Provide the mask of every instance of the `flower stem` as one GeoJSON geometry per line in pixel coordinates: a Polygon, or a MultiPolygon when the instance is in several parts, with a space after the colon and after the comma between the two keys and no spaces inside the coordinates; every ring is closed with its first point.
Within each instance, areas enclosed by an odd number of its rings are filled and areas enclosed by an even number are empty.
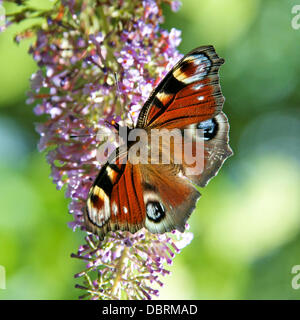
{"type": "Polygon", "coordinates": [[[123,265],[125,259],[127,255],[128,249],[128,247],[125,247],[123,250],[122,254],[118,263],[116,270],[116,275],[113,286],[112,287],[111,291],[113,295],[116,295],[116,292],[118,284],[120,281],[122,277],[122,273],[123,265]]]}

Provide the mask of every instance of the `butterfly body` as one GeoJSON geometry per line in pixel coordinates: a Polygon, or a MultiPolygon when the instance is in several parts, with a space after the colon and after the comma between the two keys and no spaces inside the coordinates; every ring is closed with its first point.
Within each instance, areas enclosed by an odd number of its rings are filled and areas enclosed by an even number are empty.
{"type": "MultiPolygon", "coordinates": [[[[220,59],[211,45],[194,49],[179,61],[165,77],[154,90],[140,112],[135,129],[143,129],[148,137],[148,150],[151,154],[152,149],[151,138],[154,131],[165,130],[175,132],[171,145],[173,152],[169,157],[169,163],[156,162],[148,155],[150,161],[146,163],[132,163],[127,159],[131,149],[136,143],[128,143],[123,147],[119,147],[102,168],[90,191],[84,215],[86,229],[102,237],[109,231],[120,230],[126,230],[133,233],[144,227],[154,233],[162,233],[176,229],[180,231],[184,231],[186,221],[194,209],[200,194],[193,184],[204,187],[211,178],[216,174],[223,163],[232,153],[230,148],[228,136],[229,126],[227,118],[222,111],[224,99],[220,88],[218,70],[224,60],[220,59]],[[188,139],[184,141],[184,146],[195,150],[199,147],[202,151],[203,169],[199,172],[191,172],[190,160],[185,155],[182,163],[176,161],[183,155],[183,146],[175,142],[181,133],[187,133],[188,139]],[[196,129],[200,129],[203,135],[199,141],[196,129]]],[[[159,159],[171,153],[164,143],[159,143],[157,154],[159,159]]],[[[119,124],[115,124],[115,129],[120,130],[119,124]]]]}

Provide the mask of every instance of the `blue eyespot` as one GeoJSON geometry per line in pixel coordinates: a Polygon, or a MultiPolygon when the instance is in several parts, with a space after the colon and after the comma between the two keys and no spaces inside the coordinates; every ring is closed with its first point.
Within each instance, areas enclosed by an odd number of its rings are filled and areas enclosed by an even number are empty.
{"type": "Polygon", "coordinates": [[[202,129],[203,131],[204,140],[209,140],[213,139],[216,135],[218,131],[218,124],[214,118],[212,119],[206,120],[201,122],[197,124],[197,129],[202,129]]]}
{"type": "Polygon", "coordinates": [[[149,201],[146,206],[146,212],[149,219],[155,222],[159,222],[161,219],[165,217],[165,211],[164,207],[160,202],[154,201],[149,201]]]}

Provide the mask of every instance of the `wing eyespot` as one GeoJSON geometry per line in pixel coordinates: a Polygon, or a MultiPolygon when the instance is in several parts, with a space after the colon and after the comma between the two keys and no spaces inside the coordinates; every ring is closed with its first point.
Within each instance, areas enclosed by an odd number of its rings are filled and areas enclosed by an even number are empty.
{"type": "Polygon", "coordinates": [[[166,213],[165,209],[161,202],[155,201],[149,201],[146,205],[146,212],[148,219],[156,223],[158,223],[165,217],[165,213],[166,213]]]}
{"type": "Polygon", "coordinates": [[[217,134],[218,132],[219,126],[215,118],[207,120],[201,122],[197,124],[197,129],[202,129],[203,131],[203,136],[206,141],[213,139],[217,134]]]}

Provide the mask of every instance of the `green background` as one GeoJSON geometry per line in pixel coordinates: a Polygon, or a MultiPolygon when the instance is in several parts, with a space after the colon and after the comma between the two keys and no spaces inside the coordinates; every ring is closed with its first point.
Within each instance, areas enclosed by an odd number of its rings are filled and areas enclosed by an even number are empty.
{"type": "MultiPolygon", "coordinates": [[[[292,28],[292,7],[298,2],[286,0],[183,0],[183,7],[177,14],[165,9],[165,29],[173,27],[182,30],[182,43],[179,50],[184,53],[200,45],[212,44],[226,61],[220,70],[222,90],[226,98],[224,109],[230,120],[230,142],[235,155],[228,160],[220,172],[202,192],[202,197],[189,221],[195,239],[175,259],[171,267],[172,275],[165,278],[160,298],[165,299],[300,299],[300,291],[292,288],[292,267],[300,264],[300,202],[299,198],[300,176],[300,116],[299,109],[300,89],[300,31],[292,28]]],[[[64,192],[56,190],[49,177],[50,171],[43,154],[38,153],[36,146],[39,138],[34,129],[34,123],[43,120],[33,115],[32,107],[25,104],[30,75],[37,69],[28,51],[29,41],[16,45],[11,39],[19,27],[13,26],[0,36],[0,202],[1,206],[0,223],[0,264],[6,269],[6,290],[0,289],[0,299],[76,299],[82,292],[74,287],[73,274],[84,269],[84,263],[69,257],[83,241],[84,234],[80,231],[73,232],[66,224],[72,219],[67,210],[68,200],[64,198],[64,192]]]]}

